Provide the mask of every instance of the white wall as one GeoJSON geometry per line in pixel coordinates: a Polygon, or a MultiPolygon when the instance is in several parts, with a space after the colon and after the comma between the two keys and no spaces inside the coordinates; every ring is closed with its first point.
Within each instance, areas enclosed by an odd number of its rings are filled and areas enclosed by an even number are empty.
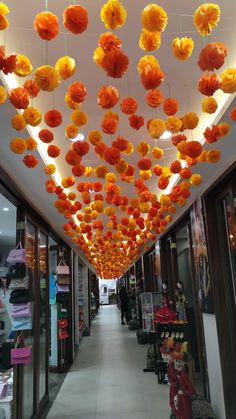
{"type": "Polygon", "coordinates": [[[209,382],[210,390],[211,402],[215,415],[215,419],[226,419],[225,409],[222,378],[221,365],[219,352],[218,339],[215,315],[207,314],[203,313],[203,318],[204,330],[206,346],[207,359],[209,382]]]}

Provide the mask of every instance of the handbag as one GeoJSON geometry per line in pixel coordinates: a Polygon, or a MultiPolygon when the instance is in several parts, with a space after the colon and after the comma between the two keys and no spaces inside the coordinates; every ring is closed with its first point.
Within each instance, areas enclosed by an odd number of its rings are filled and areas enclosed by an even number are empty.
{"type": "Polygon", "coordinates": [[[12,304],[18,304],[25,303],[29,302],[30,298],[29,290],[25,289],[16,289],[11,292],[9,302],[12,304]]]}
{"type": "Polygon", "coordinates": [[[62,329],[63,328],[67,327],[69,323],[68,324],[68,320],[64,319],[60,319],[59,321],[58,319],[58,327],[62,329]]]}
{"type": "Polygon", "coordinates": [[[68,275],[63,275],[59,274],[57,279],[58,285],[70,285],[70,276],[68,275]]]}
{"type": "Polygon", "coordinates": [[[23,317],[19,318],[14,318],[12,324],[12,331],[18,331],[27,330],[31,330],[32,328],[32,321],[31,317],[23,317]]]}
{"type": "Polygon", "coordinates": [[[8,388],[8,384],[6,383],[0,383],[0,397],[1,399],[6,397],[7,396],[8,388]]]}
{"type": "Polygon", "coordinates": [[[25,276],[26,271],[26,267],[24,263],[17,263],[15,264],[10,266],[8,272],[6,274],[6,278],[11,278],[9,279],[16,278],[24,278],[25,276]]]}
{"type": "Polygon", "coordinates": [[[20,304],[15,304],[11,306],[11,315],[14,320],[14,318],[25,317],[31,317],[31,306],[30,302],[26,302],[28,303],[20,304]]]}
{"type": "Polygon", "coordinates": [[[69,293],[69,286],[67,285],[58,285],[58,287],[57,292],[60,293],[69,293]]]}
{"type": "Polygon", "coordinates": [[[6,260],[7,262],[12,264],[19,263],[25,263],[26,261],[26,254],[25,249],[22,248],[21,242],[19,242],[16,246],[16,248],[11,250],[6,260]]]}
{"type": "Polygon", "coordinates": [[[29,285],[29,281],[28,278],[22,278],[24,279],[18,278],[12,278],[8,288],[11,289],[28,289],[29,285]]]}
{"type": "Polygon", "coordinates": [[[61,259],[56,269],[56,274],[61,275],[69,275],[70,271],[69,273],[69,265],[68,267],[63,259],[61,259]]]}
{"type": "Polygon", "coordinates": [[[11,364],[14,365],[21,365],[30,364],[32,361],[32,348],[27,346],[24,346],[19,348],[18,346],[23,338],[23,345],[25,345],[24,339],[23,336],[19,335],[16,342],[15,348],[11,349],[11,364]]]}
{"type": "Polygon", "coordinates": [[[69,338],[69,336],[68,332],[66,328],[61,328],[63,329],[59,329],[58,334],[59,341],[60,340],[64,340],[69,338]]]}
{"type": "Polygon", "coordinates": [[[56,301],[57,303],[61,303],[63,304],[64,302],[68,302],[69,300],[69,293],[67,293],[61,292],[57,294],[56,297],[56,301]]]}

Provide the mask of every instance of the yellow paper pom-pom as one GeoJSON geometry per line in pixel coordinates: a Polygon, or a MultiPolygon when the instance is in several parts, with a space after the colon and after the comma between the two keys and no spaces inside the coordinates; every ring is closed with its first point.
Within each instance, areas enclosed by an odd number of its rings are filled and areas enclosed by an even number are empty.
{"type": "Polygon", "coordinates": [[[137,147],[137,151],[140,155],[144,156],[148,154],[150,150],[150,145],[146,142],[140,142],[137,147]]]}
{"type": "Polygon", "coordinates": [[[161,119],[156,118],[152,120],[151,121],[148,129],[150,134],[153,139],[157,139],[163,134],[166,129],[166,125],[164,121],[161,119]]]}
{"type": "Polygon", "coordinates": [[[98,178],[104,178],[105,180],[105,177],[108,172],[108,171],[107,167],[103,165],[100,165],[96,167],[95,170],[95,174],[97,177],[98,178]]]}
{"type": "Polygon", "coordinates": [[[106,178],[105,176],[107,182],[110,183],[115,183],[117,180],[117,175],[116,177],[115,173],[110,172],[106,174],[106,178]]]}
{"type": "Polygon", "coordinates": [[[36,69],[35,74],[35,79],[40,89],[46,91],[50,92],[52,91],[59,85],[60,81],[59,75],[55,68],[49,65],[45,65],[40,67],[36,69]]]}
{"type": "Polygon", "coordinates": [[[91,166],[87,166],[86,165],[85,170],[84,176],[89,177],[93,174],[93,168],[91,166]]]}
{"type": "Polygon", "coordinates": [[[196,9],[196,10],[194,14],[194,24],[201,36],[208,36],[217,25],[220,19],[220,9],[218,5],[216,4],[210,3],[206,3],[201,5],[196,9]]]}
{"type": "Polygon", "coordinates": [[[9,13],[10,9],[9,11],[8,5],[7,7],[4,3],[0,2],[0,15],[4,15],[9,13]]]}
{"type": "Polygon", "coordinates": [[[196,186],[200,185],[202,182],[202,176],[199,174],[193,174],[190,178],[190,184],[196,186]]]}
{"type": "Polygon", "coordinates": [[[236,90],[236,68],[227,68],[221,75],[221,81],[220,86],[221,90],[225,93],[234,93],[236,90]]]}
{"type": "Polygon", "coordinates": [[[193,129],[197,127],[199,122],[199,118],[197,114],[194,112],[189,112],[185,114],[182,120],[183,128],[186,129],[193,129]]]}
{"type": "Polygon", "coordinates": [[[79,127],[86,125],[88,121],[88,116],[85,112],[78,110],[74,110],[71,115],[71,120],[73,124],[79,127]]]}
{"type": "Polygon", "coordinates": [[[78,135],[79,131],[78,127],[72,124],[70,124],[66,126],[66,136],[70,139],[75,139],[78,135]]]}
{"type": "Polygon", "coordinates": [[[55,65],[55,68],[59,75],[61,79],[65,80],[75,74],[76,68],[75,60],[72,58],[68,56],[64,56],[59,59],[58,60],[55,65]]]}
{"type": "Polygon", "coordinates": [[[151,178],[152,177],[152,173],[151,170],[140,170],[139,173],[140,178],[144,180],[147,180],[151,178]]]}
{"type": "Polygon", "coordinates": [[[176,58],[182,61],[186,60],[187,59],[191,56],[194,46],[194,40],[193,42],[192,38],[182,37],[184,38],[180,38],[176,37],[172,42],[172,48],[175,59],[176,58]]]}
{"type": "Polygon", "coordinates": [[[155,159],[159,159],[163,157],[164,153],[164,152],[161,148],[157,147],[154,147],[151,154],[153,155],[151,156],[155,159]]]}
{"type": "Polygon", "coordinates": [[[117,0],[108,0],[103,6],[101,10],[100,15],[102,21],[106,27],[106,28],[114,30],[123,26],[125,22],[127,17],[127,13],[125,9],[121,3],[117,0]]]}
{"type": "Polygon", "coordinates": [[[120,160],[115,166],[116,171],[120,174],[124,173],[128,167],[128,163],[124,160],[120,160]]]}
{"type": "Polygon", "coordinates": [[[143,202],[141,202],[139,206],[139,209],[141,213],[145,213],[149,212],[150,208],[150,207],[149,203],[143,202]]]}
{"type": "Polygon", "coordinates": [[[125,149],[123,153],[127,155],[129,155],[133,153],[134,149],[134,147],[132,143],[130,142],[129,141],[126,149],[125,149]]]}
{"type": "Polygon", "coordinates": [[[206,154],[206,160],[208,163],[212,163],[212,164],[216,163],[220,160],[221,156],[221,154],[220,150],[214,149],[209,150],[206,154]]]}
{"type": "Polygon", "coordinates": [[[46,166],[45,165],[44,171],[46,174],[51,175],[55,173],[56,169],[55,165],[51,164],[50,164],[46,166]]]}
{"type": "Polygon", "coordinates": [[[159,69],[160,67],[159,63],[155,56],[151,55],[145,55],[139,60],[138,65],[138,72],[141,74],[145,69],[148,66],[152,68],[156,68],[159,69]]]}
{"type": "Polygon", "coordinates": [[[36,140],[34,138],[30,137],[29,137],[24,141],[26,141],[27,149],[28,150],[32,151],[33,150],[37,149],[38,148],[38,144],[36,140]]]}
{"type": "Polygon", "coordinates": [[[26,141],[23,139],[19,137],[12,139],[10,143],[10,147],[11,151],[15,153],[16,154],[22,154],[26,151],[27,147],[26,141]]]}
{"type": "Polygon", "coordinates": [[[214,97],[206,97],[202,102],[202,108],[203,112],[205,112],[209,114],[213,114],[217,110],[218,106],[217,102],[214,97]]]}
{"type": "Polygon", "coordinates": [[[16,68],[14,72],[17,76],[22,77],[23,77],[27,76],[31,74],[33,70],[33,67],[28,57],[24,55],[20,54],[17,54],[17,63],[16,68]]]}
{"type": "Polygon", "coordinates": [[[151,32],[160,32],[164,31],[167,25],[168,21],[168,16],[164,9],[160,6],[154,3],[151,3],[144,8],[141,16],[142,26],[147,30],[151,32]]]}
{"type": "Polygon", "coordinates": [[[105,54],[104,50],[100,47],[99,47],[94,50],[93,59],[96,64],[101,67],[103,67],[103,62],[105,55],[105,54]]]}
{"type": "Polygon", "coordinates": [[[220,129],[220,130],[222,137],[227,135],[230,131],[230,124],[226,122],[222,122],[218,124],[218,126],[220,129]]]}
{"type": "Polygon", "coordinates": [[[2,86],[0,86],[0,104],[4,104],[7,99],[7,95],[8,97],[6,89],[2,86]]]}
{"type": "Polygon", "coordinates": [[[166,126],[167,130],[172,131],[170,132],[176,133],[180,131],[182,126],[182,120],[179,118],[174,116],[170,116],[167,120],[166,122],[166,126]]]}
{"type": "Polygon", "coordinates": [[[70,109],[74,109],[74,110],[79,108],[80,104],[76,102],[73,101],[68,93],[68,91],[65,96],[65,102],[68,106],[70,109]]]}
{"type": "Polygon", "coordinates": [[[90,143],[91,144],[95,146],[101,142],[102,140],[102,135],[99,131],[95,130],[93,130],[88,133],[88,137],[87,138],[90,143]]]}
{"type": "Polygon", "coordinates": [[[145,51],[153,51],[159,49],[161,45],[161,33],[159,32],[150,32],[144,29],[143,28],[139,41],[139,47],[145,51]]]}
{"type": "Polygon", "coordinates": [[[23,114],[17,114],[12,117],[12,126],[15,130],[19,131],[25,128],[26,127],[26,123],[22,115],[23,114]]]}
{"type": "Polygon", "coordinates": [[[27,124],[35,127],[39,125],[42,119],[42,115],[40,111],[37,108],[33,107],[29,107],[25,109],[23,113],[23,117],[26,123],[27,124]]]}

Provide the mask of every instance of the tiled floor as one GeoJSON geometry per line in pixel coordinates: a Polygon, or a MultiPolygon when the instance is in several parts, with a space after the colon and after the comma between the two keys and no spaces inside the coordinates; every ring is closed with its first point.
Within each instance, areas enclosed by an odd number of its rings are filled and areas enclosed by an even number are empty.
{"type": "Polygon", "coordinates": [[[168,394],[169,386],[158,385],[156,376],[152,373],[143,373],[142,369],[145,367],[146,359],[147,345],[138,345],[135,331],[129,331],[127,326],[121,326],[119,310],[115,307],[107,307],[103,306],[93,323],[91,336],[83,339],[79,353],[59,392],[47,418],[62,419],[66,418],[71,419],[169,419],[168,394]]]}

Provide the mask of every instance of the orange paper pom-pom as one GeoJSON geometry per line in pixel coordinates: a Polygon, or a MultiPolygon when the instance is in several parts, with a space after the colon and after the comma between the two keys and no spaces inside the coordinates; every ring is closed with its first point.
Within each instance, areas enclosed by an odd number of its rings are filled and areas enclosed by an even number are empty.
{"type": "Polygon", "coordinates": [[[37,14],[34,21],[34,28],[36,32],[37,32],[41,39],[49,41],[53,39],[57,36],[59,32],[59,28],[58,19],[56,15],[50,12],[42,12],[38,14],[37,14]]]}
{"type": "Polygon", "coordinates": [[[0,14],[0,31],[7,29],[9,25],[9,23],[6,17],[5,16],[5,15],[0,14]]]}
{"type": "Polygon", "coordinates": [[[66,133],[67,138],[71,139],[75,139],[77,136],[79,132],[79,131],[78,127],[72,124],[70,124],[66,126],[65,135],[66,133]]]}
{"type": "Polygon", "coordinates": [[[80,164],[77,164],[72,167],[72,172],[74,176],[79,177],[83,176],[85,172],[85,168],[86,170],[85,166],[84,166],[80,164]]]}
{"type": "Polygon", "coordinates": [[[182,166],[179,160],[175,160],[174,163],[173,161],[170,167],[171,172],[175,174],[179,173],[182,170],[182,166]]]}
{"type": "Polygon", "coordinates": [[[128,140],[127,140],[123,137],[122,136],[118,136],[117,139],[112,142],[112,146],[116,148],[120,151],[122,152],[126,150],[128,146],[128,140]]]}
{"type": "Polygon", "coordinates": [[[176,134],[178,135],[174,135],[171,140],[172,144],[175,146],[177,146],[180,142],[185,141],[187,141],[187,137],[183,134],[176,134]]]}
{"type": "Polygon", "coordinates": [[[200,79],[198,85],[198,90],[204,95],[208,96],[212,96],[216,90],[218,90],[220,87],[220,80],[216,73],[205,73],[200,79]]]}
{"type": "Polygon", "coordinates": [[[194,24],[201,36],[205,36],[210,34],[212,31],[217,25],[220,19],[220,9],[218,5],[213,3],[204,3],[199,6],[196,10],[194,14],[194,18],[193,20],[194,24]]]}
{"type": "Polygon", "coordinates": [[[209,150],[206,154],[206,159],[208,163],[212,163],[212,164],[216,163],[220,160],[221,156],[221,152],[220,151],[216,149],[211,149],[213,150],[209,150]]]}
{"type": "Polygon", "coordinates": [[[55,165],[51,164],[50,164],[46,166],[45,165],[44,171],[46,174],[51,175],[55,173],[56,169],[55,165]]]}
{"type": "Polygon", "coordinates": [[[143,85],[146,90],[155,89],[160,86],[165,77],[164,72],[159,68],[150,68],[148,65],[141,73],[141,81],[143,85]]]}
{"type": "Polygon", "coordinates": [[[53,128],[58,127],[62,122],[62,116],[61,112],[55,109],[51,110],[49,110],[49,111],[45,113],[44,118],[45,123],[49,126],[53,128]]]}
{"type": "Polygon", "coordinates": [[[10,143],[10,147],[11,151],[15,153],[16,154],[22,154],[26,151],[27,147],[26,141],[23,139],[18,137],[13,139],[12,139],[10,143]]]}
{"type": "Polygon", "coordinates": [[[34,127],[39,125],[41,121],[42,117],[41,112],[36,108],[31,106],[24,110],[23,115],[24,121],[25,119],[26,124],[30,125],[34,127]]]}
{"type": "Polygon", "coordinates": [[[38,145],[37,141],[33,138],[31,137],[29,137],[25,140],[27,145],[27,150],[31,151],[38,148],[38,145]]]}
{"type": "Polygon", "coordinates": [[[38,96],[40,90],[39,89],[37,82],[34,80],[32,80],[28,79],[28,81],[27,79],[23,85],[24,88],[28,91],[30,98],[34,98],[38,96]]]}
{"type": "Polygon", "coordinates": [[[68,188],[74,185],[75,184],[75,180],[73,176],[70,176],[63,178],[61,182],[62,187],[67,188],[68,188]]]}
{"type": "Polygon", "coordinates": [[[160,32],[150,32],[144,29],[143,29],[139,39],[139,44],[140,48],[146,51],[153,51],[159,49],[161,44],[161,36],[160,32]]]}
{"type": "Polygon", "coordinates": [[[128,68],[129,63],[129,59],[127,55],[122,51],[118,49],[117,49],[109,51],[105,54],[102,60],[102,67],[105,72],[106,72],[107,76],[114,78],[122,78],[126,72],[128,68]]]}
{"type": "Polygon", "coordinates": [[[137,110],[138,106],[136,99],[130,96],[127,96],[121,101],[120,106],[122,112],[128,115],[134,114],[137,110]]]}
{"type": "Polygon", "coordinates": [[[220,127],[216,125],[212,125],[211,127],[207,127],[203,134],[206,140],[206,142],[210,144],[216,142],[220,139],[222,135],[221,132],[220,127]]]}
{"type": "Polygon", "coordinates": [[[51,143],[53,141],[54,137],[53,133],[49,130],[47,129],[44,129],[40,130],[39,134],[39,138],[42,142],[47,143],[51,143]]]}
{"type": "Polygon", "coordinates": [[[212,97],[206,97],[208,98],[204,98],[204,100],[202,102],[202,108],[203,112],[205,112],[209,114],[213,114],[217,109],[218,108],[218,104],[216,100],[212,97]]]}
{"type": "Polygon", "coordinates": [[[100,47],[106,52],[108,52],[114,49],[119,49],[122,47],[122,43],[121,41],[114,33],[110,32],[107,32],[100,35],[99,42],[98,41],[99,47],[100,47]]]}
{"type": "Polygon", "coordinates": [[[224,64],[225,58],[227,55],[227,50],[224,44],[220,42],[215,42],[213,43],[209,43],[202,49],[198,59],[198,65],[202,71],[209,70],[207,71],[212,71],[215,69],[219,69],[224,64]]]}
{"type": "Polygon", "coordinates": [[[97,96],[97,101],[99,106],[104,109],[110,109],[112,108],[118,103],[119,99],[119,92],[117,88],[113,86],[104,86],[98,91],[97,96]]]}
{"type": "Polygon", "coordinates": [[[236,107],[232,108],[234,109],[231,109],[230,115],[229,115],[232,121],[236,122],[236,107]]]}
{"type": "Polygon", "coordinates": [[[190,141],[185,143],[184,151],[185,152],[183,153],[192,158],[196,158],[200,156],[202,152],[202,145],[197,141],[190,141]]]}
{"type": "Polygon", "coordinates": [[[47,152],[49,157],[55,158],[59,156],[61,151],[60,149],[61,148],[55,145],[51,145],[49,146],[48,147],[47,152]]]}
{"type": "Polygon", "coordinates": [[[166,99],[165,100],[163,104],[163,109],[166,115],[171,116],[176,114],[178,110],[178,101],[171,97],[166,99]]]}
{"type": "Polygon", "coordinates": [[[29,103],[29,94],[27,90],[23,87],[19,87],[12,89],[9,99],[13,106],[14,106],[18,109],[25,109],[28,107],[29,103]]]}
{"type": "Polygon", "coordinates": [[[104,153],[107,147],[107,146],[104,142],[100,142],[95,146],[94,150],[97,155],[102,159],[104,157],[104,153]]]}
{"type": "Polygon", "coordinates": [[[78,103],[82,103],[85,99],[87,92],[86,88],[83,83],[77,82],[73,82],[68,88],[68,93],[70,97],[74,102],[78,103]]]}
{"type": "Polygon", "coordinates": [[[145,157],[141,158],[138,162],[138,164],[137,164],[140,170],[149,170],[151,168],[152,162],[149,158],[145,157]]]}
{"type": "Polygon", "coordinates": [[[99,131],[95,130],[93,130],[88,133],[88,138],[87,138],[90,143],[91,144],[95,146],[101,142],[102,140],[102,135],[99,131]]]}
{"type": "Polygon", "coordinates": [[[23,162],[27,168],[35,168],[38,164],[38,159],[33,155],[26,155],[25,157],[24,155],[23,162]]]}
{"type": "Polygon", "coordinates": [[[26,127],[26,123],[22,115],[21,114],[17,114],[12,117],[12,126],[15,130],[19,131],[25,128],[26,127]]]}
{"type": "Polygon", "coordinates": [[[8,56],[5,55],[5,48],[2,44],[2,46],[0,46],[0,70],[1,70],[6,74],[14,72],[17,64],[17,56],[16,54],[12,54],[8,56]]]}
{"type": "Polygon", "coordinates": [[[72,148],[78,155],[82,157],[86,155],[89,151],[89,143],[86,141],[77,141],[73,143],[72,148]]]}
{"type": "Polygon", "coordinates": [[[143,116],[133,115],[132,114],[129,118],[130,125],[133,129],[138,130],[144,125],[144,120],[143,116]]]}
{"type": "Polygon", "coordinates": [[[102,130],[104,133],[111,134],[115,134],[116,130],[117,132],[118,125],[118,121],[115,119],[111,117],[104,117],[101,124],[102,130]]]}
{"type": "Polygon", "coordinates": [[[82,158],[81,157],[81,156],[72,149],[68,151],[65,156],[65,160],[69,165],[74,166],[78,164],[80,164],[82,158]]]}
{"type": "Polygon", "coordinates": [[[146,98],[146,103],[152,108],[156,108],[159,106],[160,106],[164,99],[164,97],[160,90],[151,90],[147,93],[146,98]]]}
{"type": "Polygon", "coordinates": [[[70,5],[64,10],[63,17],[63,22],[66,29],[74,34],[80,34],[84,32],[87,28],[88,24],[88,17],[87,10],[83,7],[79,5],[70,5]]]}
{"type": "Polygon", "coordinates": [[[59,85],[60,81],[59,75],[55,68],[49,65],[45,65],[36,69],[35,74],[35,79],[38,85],[41,90],[50,92],[52,91],[59,85]]]}
{"type": "Polygon", "coordinates": [[[107,147],[105,151],[104,152],[104,157],[105,161],[111,165],[115,165],[119,162],[120,158],[120,152],[117,148],[113,147],[107,147]]]}
{"type": "Polygon", "coordinates": [[[183,169],[179,172],[181,177],[184,179],[189,179],[191,177],[192,173],[189,168],[185,168],[183,169]]]}

